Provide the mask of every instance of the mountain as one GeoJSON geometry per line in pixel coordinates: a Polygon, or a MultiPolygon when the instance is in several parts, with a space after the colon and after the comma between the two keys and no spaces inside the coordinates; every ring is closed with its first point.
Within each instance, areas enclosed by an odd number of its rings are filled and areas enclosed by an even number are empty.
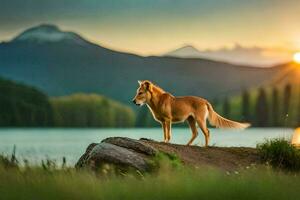
{"type": "Polygon", "coordinates": [[[30,28],[22,33],[12,40],[12,42],[22,42],[22,41],[26,42],[41,43],[54,42],[67,41],[76,43],[80,44],[84,44],[86,42],[82,37],[75,33],[71,32],[64,32],[60,30],[57,26],[45,24],[43,24],[36,27],[30,28]]]}
{"type": "Polygon", "coordinates": [[[215,50],[205,50],[201,51],[191,45],[186,45],[184,46],[164,54],[164,56],[167,56],[183,58],[200,58],[213,60],[217,61],[226,62],[239,65],[250,65],[258,67],[268,67],[283,63],[290,62],[290,56],[289,52],[287,52],[271,49],[256,47],[244,47],[236,43],[235,46],[231,48],[223,48],[215,50]]]}
{"type": "Polygon", "coordinates": [[[282,70],[282,66],[266,69],[240,66],[203,59],[193,59],[169,57],[145,57],[111,50],[101,46],[92,43],[75,33],[62,31],[58,27],[51,25],[42,25],[28,29],[10,41],[0,43],[0,75],[4,77],[23,82],[36,87],[44,91],[49,95],[54,96],[66,95],[79,92],[94,93],[99,93],[124,102],[130,102],[134,95],[138,86],[137,80],[149,79],[156,83],[166,90],[176,95],[198,95],[210,99],[224,96],[239,92],[245,88],[256,86],[268,80],[282,70]]]}
{"type": "Polygon", "coordinates": [[[165,54],[165,56],[179,57],[182,58],[201,58],[205,57],[205,53],[199,50],[193,46],[191,45],[186,45],[184,46],[179,48],[165,54]]]}
{"type": "Polygon", "coordinates": [[[267,85],[280,87],[285,85],[290,84],[296,87],[300,87],[300,64],[292,62],[290,63],[289,63],[278,66],[279,67],[283,69],[280,74],[278,74],[272,78],[270,82],[267,83],[267,85]]]}

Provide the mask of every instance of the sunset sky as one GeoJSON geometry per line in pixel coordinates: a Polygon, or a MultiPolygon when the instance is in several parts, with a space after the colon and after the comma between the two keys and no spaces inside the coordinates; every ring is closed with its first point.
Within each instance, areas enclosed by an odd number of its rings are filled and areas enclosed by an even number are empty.
{"type": "Polygon", "coordinates": [[[55,0],[1,0],[0,11],[0,41],[9,40],[20,32],[29,27],[43,23],[54,23],[64,30],[71,30],[79,33],[86,38],[97,43],[114,49],[136,53],[143,55],[160,54],[186,44],[191,44],[200,49],[229,47],[236,43],[246,46],[255,46],[271,48],[280,51],[300,50],[300,0],[294,0],[169,0],[55,0]]]}

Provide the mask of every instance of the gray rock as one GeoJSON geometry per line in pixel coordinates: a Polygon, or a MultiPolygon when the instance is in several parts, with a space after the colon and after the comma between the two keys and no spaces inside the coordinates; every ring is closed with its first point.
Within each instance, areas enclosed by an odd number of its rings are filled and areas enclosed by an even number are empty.
{"type": "Polygon", "coordinates": [[[102,140],[102,142],[103,142],[112,144],[132,150],[136,152],[148,155],[153,156],[157,153],[158,153],[158,150],[149,145],[144,143],[141,141],[129,138],[123,137],[112,137],[102,140]]]}
{"type": "Polygon", "coordinates": [[[111,144],[103,142],[99,144],[90,144],[85,153],[79,160],[75,166],[77,168],[86,168],[84,167],[92,168],[96,168],[102,165],[103,164],[112,164],[118,167],[126,168],[130,168],[131,167],[138,170],[142,172],[148,171],[150,168],[149,164],[146,161],[143,157],[138,154],[128,150],[125,148],[111,144]]]}
{"type": "Polygon", "coordinates": [[[75,169],[76,167],[77,169],[85,167],[87,162],[88,162],[87,160],[89,156],[89,154],[93,148],[97,145],[99,144],[97,143],[91,143],[87,148],[85,152],[79,159],[75,165],[75,169]]]}

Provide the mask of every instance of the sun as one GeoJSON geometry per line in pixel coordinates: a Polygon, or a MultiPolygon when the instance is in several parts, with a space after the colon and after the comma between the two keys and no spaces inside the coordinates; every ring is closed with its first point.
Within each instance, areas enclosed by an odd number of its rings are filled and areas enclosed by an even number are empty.
{"type": "Polygon", "coordinates": [[[297,128],[294,133],[292,137],[292,139],[291,143],[296,146],[300,146],[300,128],[297,128]]]}
{"type": "Polygon", "coordinates": [[[294,54],[293,57],[294,62],[298,63],[299,65],[300,63],[300,52],[298,52],[294,54]]]}

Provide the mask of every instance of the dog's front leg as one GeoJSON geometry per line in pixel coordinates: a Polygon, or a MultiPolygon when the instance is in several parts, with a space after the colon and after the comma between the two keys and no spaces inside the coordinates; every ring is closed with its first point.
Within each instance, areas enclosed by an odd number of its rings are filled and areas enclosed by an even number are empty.
{"type": "Polygon", "coordinates": [[[171,126],[173,124],[169,121],[167,122],[166,122],[167,136],[167,142],[168,144],[170,140],[172,135],[171,132],[171,126]]]}
{"type": "Polygon", "coordinates": [[[162,122],[162,126],[164,135],[164,141],[166,144],[168,136],[167,134],[169,134],[167,132],[168,130],[166,122],[162,122]]]}

